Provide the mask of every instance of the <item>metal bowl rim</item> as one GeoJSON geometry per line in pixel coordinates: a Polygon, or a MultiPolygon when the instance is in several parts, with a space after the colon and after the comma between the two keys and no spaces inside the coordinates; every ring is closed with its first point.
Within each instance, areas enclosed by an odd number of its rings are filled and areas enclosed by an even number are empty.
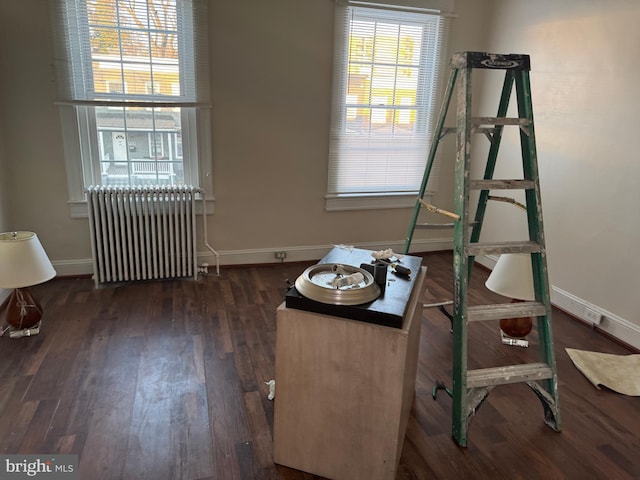
{"type": "Polygon", "coordinates": [[[371,302],[378,298],[381,292],[379,287],[375,282],[372,274],[364,269],[347,264],[335,263],[325,263],[323,264],[317,264],[307,268],[295,281],[295,286],[299,293],[312,300],[327,304],[342,305],[359,305],[371,302]],[[343,266],[352,273],[361,272],[364,277],[365,286],[361,288],[341,289],[337,289],[325,287],[313,283],[311,279],[316,273],[333,271],[333,268],[339,265],[343,266]]]}

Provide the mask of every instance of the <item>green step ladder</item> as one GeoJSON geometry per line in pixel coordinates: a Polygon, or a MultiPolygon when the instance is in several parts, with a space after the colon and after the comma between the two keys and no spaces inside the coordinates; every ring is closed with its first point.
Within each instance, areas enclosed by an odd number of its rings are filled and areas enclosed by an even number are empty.
{"type": "Polygon", "coordinates": [[[403,252],[408,253],[416,228],[454,228],[454,286],[452,324],[453,336],[453,388],[447,391],[453,399],[452,436],[461,447],[466,447],[471,419],[494,387],[505,384],[526,383],[539,398],[543,406],[545,423],[558,432],[561,428],[557,371],[552,334],[552,314],[548,277],[529,74],[531,61],[528,55],[514,54],[503,55],[478,52],[461,52],[452,57],[450,74],[421,185],[403,252]],[[525,317],[537,317],[539,362],[469,370],[467,364],[469,322],[525,317]],[[468,306],[469,283],[475,256],[508,253],[530,254],[535,295],[535,301],[475,306],[468,306]],[[492,190],[524,190],[526,205],[519,205],[526,210],[529,240],[485,243],[479,241],[488,200],[501,200],[519,204],[511,198],[489,195],[492,190]],[[423,198],[439,144],[450,133],[456,133],[455,196],[455,212],[449,212],[427,203],[423,198]],[[472,73],[474,69],[504,70],[505,76],[496,117],[471,117],[472,73]],[[519,127],[523,172],[523,179],[493,179],[496,162],[504,127],[519,127]],[[474,133],[483,134],[491,141],[483,179],[470,179],[471,140],[474,133]],[[452,218],[452,223],[419,223],[421,208],[452,218]],[[457,107],[456,128],[444,128],[444,122],[456,87],[457,107]],[[518,118],[506,117],[514,85],[516,94],[518,118]],[[470,192],[479,192],[474,218],[470,218],[470,192]]]}

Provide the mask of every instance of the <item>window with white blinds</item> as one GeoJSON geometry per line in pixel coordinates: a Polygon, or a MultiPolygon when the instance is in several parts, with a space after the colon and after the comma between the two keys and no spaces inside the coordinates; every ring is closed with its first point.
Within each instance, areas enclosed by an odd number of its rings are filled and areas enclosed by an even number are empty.
{"type": "Polygon", "coordinates": [[[199,157],[205,157],[209,149],[207,129],[209,93],[208,72],[207,0],[51,0],[56,30],[56,62],[61,110],[72,200],[78,200],[80,190],[89,185],[175,185],[200,183],[199,157]]]}
{"type": "MultiPolygon", "coordinates": [[[[423,175],[439,104],[439,88],[441,83],[448,18],[437,13],[393,6],[341,1],[336,5],[336,27],[332,117],[329,159],[327,210],[413,206],[423,175]]],[[[437,185],[437,165],[432,171],[429,190],[437,185]]]]}

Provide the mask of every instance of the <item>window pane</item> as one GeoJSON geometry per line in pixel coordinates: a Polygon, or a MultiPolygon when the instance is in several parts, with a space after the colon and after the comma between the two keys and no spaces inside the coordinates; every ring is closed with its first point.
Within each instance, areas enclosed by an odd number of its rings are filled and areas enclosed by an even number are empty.
{"type": "Polygon", "coordinates": [[[374,38],[375,49],[374,50],[374,62],[380,64],[397,64],[399,25],[395,24],[373,23],[371,28],[375,31],[374,38]]]}
{"type": "Polygon", "coordinates": [[[134,1],[96,0],[88,3],[89,32],[94,90],[100,98],[129,99],[143,99],[149,95],[160,95],[175,96],[174,84],[179,83],[179,58],[176,1],[142,0],[134,1]],[[109,84],[118,81],[126,85],[125,91],[117,92],[109,88],[109,84]],[[153,83],[161,87],[151,91],[146,86],[153,83]]]}
{"type": "Polygon", "coordinates": [[[354,20],[351,24],[351,34],[349,40],[349,56],[346,105],[365,105],[370,108],[357,110],[350,107],[347,112],[347,129],[356,123],[362,132],[368,126],[380,133],[389,133],[394,131],[396,125],[401,123],[406,126],[398,133],[405,133],[413,128],[417,119],[417,110],[413,110],[413,115],[405,113],[401,115],[393,109],[380,109],[380,105],[415,105],[419,87],[418,78],[420,71],[420,56],[423,28],[417,25],[402,25],[398,23],[387,23],[374,21],[354,20]]]}
{"type": "Polygon", "coordinates": [[[97,129],[99,137],[100,168],[103,185],[120,185],[129,183],[133,185],[148,184],[185,184],[182,151],[181,108],[174,108],[95,107],[97,129]]]}

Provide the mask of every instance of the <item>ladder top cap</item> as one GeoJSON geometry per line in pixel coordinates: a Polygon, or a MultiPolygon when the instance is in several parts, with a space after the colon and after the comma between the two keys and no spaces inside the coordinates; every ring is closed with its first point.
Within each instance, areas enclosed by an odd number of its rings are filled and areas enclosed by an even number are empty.
{"type": "Polygon", "coordinates": [[[529,55],[523,54],[499,54],[483,52],[460,52],[453,55],[450,62],[452,68],[479,68],[501,70],[530,70],[530,59],[529,55]]]}

